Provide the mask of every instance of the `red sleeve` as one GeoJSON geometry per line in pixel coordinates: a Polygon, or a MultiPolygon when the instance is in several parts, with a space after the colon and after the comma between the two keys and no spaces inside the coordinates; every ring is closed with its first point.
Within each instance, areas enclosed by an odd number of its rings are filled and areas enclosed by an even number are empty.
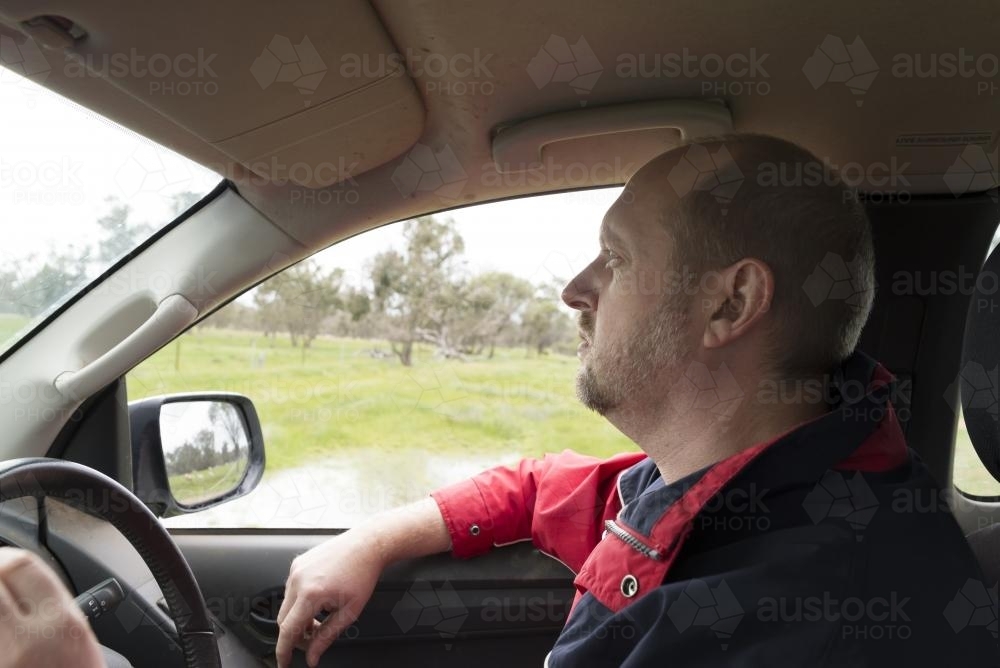
{"type": "Polygon", "coordinates": [[[604,461],[567,450],[561,453],[547,455],[542,459],[525,459],[515,466],[490,469],[472,478],[436,491],[432,495],[439,507],[451,537],[454,556],[465,558],[485,553],[495,546],[531,539],[538,548],[562,561],[576,572],[601,537],[604,520],[615,516],[621,506],[615,484],[620,473],[645,458],[644,453],[622,453],[604,461]]]}

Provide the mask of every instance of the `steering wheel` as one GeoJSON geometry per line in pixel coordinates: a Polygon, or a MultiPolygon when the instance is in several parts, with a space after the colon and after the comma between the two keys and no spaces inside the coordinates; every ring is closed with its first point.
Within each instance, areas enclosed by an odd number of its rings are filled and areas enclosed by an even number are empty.
{"type": "Polygon", "coordinates": [[[81,511],[109,522],[126,538],[146,564],[163,594],[172,620],[176,627],[187,668],[219,668],[221,664],[217,639],[201,591],[189,566],[166,530],[159,521],[137,497],[110,477],[83,465],[51,458],[23,458],[0,463],[0,502],[27,497],[57,499],[81,511]],[[99,504],[88,503],[97,499],[99,504]]]}

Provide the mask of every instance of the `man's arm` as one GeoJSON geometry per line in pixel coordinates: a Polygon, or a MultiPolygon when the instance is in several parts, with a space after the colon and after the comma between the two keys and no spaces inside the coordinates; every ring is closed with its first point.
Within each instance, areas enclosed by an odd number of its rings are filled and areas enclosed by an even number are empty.
{"type": "Polygon", "coordinates": [[[386,567],[394,562],[449,551],[451,539],[436,503],[430,498],[408,506],[377,515],[369,522],[335,537],[299,556],[292,562],[285,590],[285,596],[278,615],[279,633],[276,649],[276,658],[280,667],[290,666],[293,649],[298,647],[306,651],[309,666],[317,665],[320,657],[340,633],[355,621],[371,596],[379,576],[386,567]],[[321,625],[313,618],[324,610],[330,613],[321,625]]]}
{"type": "Polygon", "coordinates": [[[600,539],[604,520],[614,517],[621,507],[615,487],[620,473],[645,458],[643,453],[623,453],[604,460],[566,450],[561,453],[547,455],[542,459],[525,459],[515,466],[493,468],[470,479],[434,492],[433,497],[439,506],[453,544],[453,555],[463,558],[484,554],[495,546],[531,539],[537,547],[577,571],[600,539]]]}
{"type": "Polygon", "coordinates": [[[641,453],[627,453],[604,461],[567,451],[540,459],[527,459],[512,467],[495,467],[468,480],[434,492],[433,498],[376,516],[364,524],[339,535],[296,558],[292,563],[278,620],[280,630],[276,653],[279,667],[289,666],[294,648],[305,649],[309,665],[315,666],[322,654],[343,630],[355,621],[372,594],[382,570],[394,562],[452,550],[456,557],[469,557],[488,552],[493,546],[530,539],[540,548],[576,570],[600,538],[603,519],[617,512],[617,496],[613,491],[618,474],[644,457],[641,453]],[[315,616],[324,611],[330,613],[321,625],[315,616]]]}

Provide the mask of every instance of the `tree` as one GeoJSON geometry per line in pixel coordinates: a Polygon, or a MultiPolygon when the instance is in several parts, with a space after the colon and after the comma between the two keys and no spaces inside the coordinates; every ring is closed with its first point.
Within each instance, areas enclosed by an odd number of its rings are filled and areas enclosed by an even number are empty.
{"type": "Polygon", "coordinates": [[[96,258],[102,264],[106,265],[116,260],[137,246],[152,234],[153,228],[145,223],[130,222],[131,207],[114,197],[107,197],[104,202],[110,210],[96,222],[102,233],[103,237],[98,243],[96,258]]]}
{"type": "MultiPolygon", "coordinates": [[[[103,238],[99,241],[95,259],[105,264],[115,261],[150,237],[155,232],[153,225],[128,220],[132,212],[131,207],[115,197],[106,197],[105,203],[109,210],[106,214],[97,220],[97,224],[103,234],[103,238]]],[[[170,196],[170,216],[175,217],[181,214],[202,198],[199,194],[189,191],[183,191],[170,196]]]]}
{"type": "Polygon", "coordinates": [[[357,322],[369,314],[372,308],[371,297],[362,289],[353,287],[349,287],[344,290],[343,301],[344,307],[350,316],[352,322],[357,322]]]}
{"type": "MultiPolygon", "coordinates": [[[[101,270],[135,248],[154,232],[153,226],[131,220],[132,208],[114,196],[105,199],[106,213],[96,221],[99,233],[96,249],[88,244],[67,247],[61,250],[52,249],[42,258],[32,255],[16,259],[0,272],[0,312],[16,312],[30,317],[37,315],[60,301],[92,278],[95,262],[101,270]]],[[[171,196],[171,210],[174,215],[188,208],[201,197],[196,193],[185,191],[171,196]]]]}
{"type": "Polygon", "coordinates": [[[20,309],[18,301],[19,279],[17,272],[9,268],[0,267],[0,313],[18,313],[20,309]]]}
{"type": "Polygon", "coordinates": [[[327,272],[312,261],[305,261],[285,270],[264,283],[257,289],[254,298],[261,324],[266,334],[272,334],[283,329],[289,333],[293,347],[302,344],[303,351],[311,346],[312,342],[320,332],[324,320],[344,305],[340,291],[343,278],[343,270],[337,269],[327,272]]]}
{"type": "Polygon", "coordinates": [[[497,341],[516,325],[515,318],[522,316],[525,309],[534,292],[534,287],[527,281],[505,272],[487,272],[473,277],[464,285],[462,318],[457,327],[460,332],[463,351],[473,354],[479,354],[489,345],[489,359],[493,358],[497,341]]]}
{"type": "Polygon", "coordinates": [[[544,354],[548,349],[561,342],[571,340],[576,330],[573,318],[561,310],[558,305],[558,285],[540,285],[535,296],[525,308],[522,331],[525,345],[530,349],[534,349],[538,355],[544,354]]]}
{"type": "Polygon", "coordinates": [[[188,191],[183,191],[170,196],[172,215],[175,217],[186,211],[203,198],[199,193],[188,191]]]}
{"type": "Polygon", "coordinates": [[[37,315],[54,305],[83,285],[88,277],[87,267],[89,260],[87,248],[81,251],[71,245],[66,251],[50,250],[40,267],[33,255],[21,262],[15,263],[12,274],[20,276],[20,280],[11,285],[7,299],[16,303],[17,312],[30,317],[37,315]]]}
{"type": "Polygon", "coordinates": [[[209,327],[219,329],[252,330],[256,328],[258,316],[258,310],[237,301],[233,301],[218,309],[209,317],[199,323],[199,327],[209,327]]]}
{"type": "Polygon", "coordinates": [[[211,429],[201,429],[195,435],[193,441],[187,441],[179,447],[166,455],[169,475],[181,475],[210,468],[222,462],[218,461],[219,457],[215,448],[215,435],[211,429]]]}
{"type": "Polygon", "coordinates": [[[451,219],[439,220],[429,215],[406,223],[404,229],[405,251],[388,250],[378,254],[372,262],[371,273],[373,284],[373,308],[381,318],[393,351],[404,366],[412,366],[413,344],[420,340],[434,343],[440,352],[448,356],[457,355],[448,326],[460,306],[460,287],[455,279],[458,260],[464,250],[464,242],[451,219]]]}
{"type": "Polygon", "coordinates": [[[223,447],[220,458],[222,463],[238,460],[243,456],[242,446],[247,440],[247,430],[237,408],[231,404],[220,402],[212,402],[209,408],[209,418],[212,425],[221,427],[223,436],[223,447]],[[233,450],[228,450],[231,443],[233,450]]]}

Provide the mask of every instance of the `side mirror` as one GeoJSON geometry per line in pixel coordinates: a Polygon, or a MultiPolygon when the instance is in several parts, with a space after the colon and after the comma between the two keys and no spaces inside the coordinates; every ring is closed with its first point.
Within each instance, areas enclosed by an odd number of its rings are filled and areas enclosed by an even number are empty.
{"type": "Polygon", "coordinates": [[[147,398],[129,404],[134,492],[159,518],[201,511],[247,494],[260,482],[265,466],[263,438],[258,416],[251,400],[242,395],[227,393],[192,393],[147,398]]]}

